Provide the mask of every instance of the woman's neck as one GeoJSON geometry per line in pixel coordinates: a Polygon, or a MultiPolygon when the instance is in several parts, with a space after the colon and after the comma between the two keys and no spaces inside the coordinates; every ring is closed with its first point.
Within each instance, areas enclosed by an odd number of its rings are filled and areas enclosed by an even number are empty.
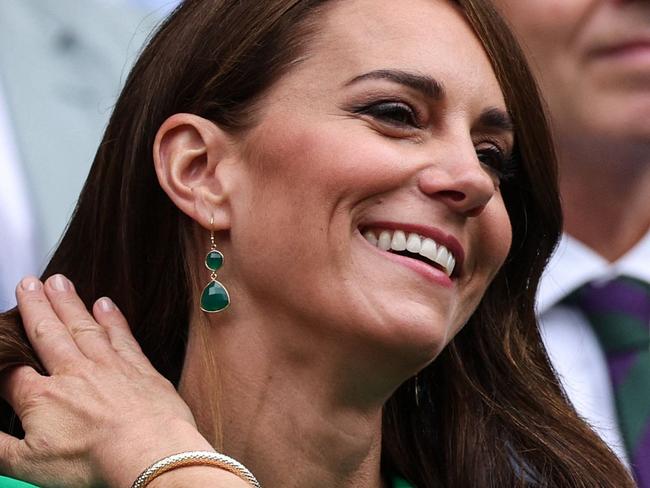
{"type": "Polygon", "coordinates": [[[195,415],[200,431],[212,438],[215,414],[219,419],[223,451],[244,463],[258,478],[263,486],[360,487],[378,488],[382,486],[380,470],[381,444],[381,416],[383,399],[378,396],[375,402],[369,402],[367,394],[360,394],[357,402],[350,393],[354,372],[336,369],[326,344],[322,344],[319,358],[312,355],[288,357],[286,348],[276,347],[273,338],[264,338],[264,331],[278,330],[278,324],[240,323],[221,326],[222,317],[216,317],[214,326],[205,329],[205,337],[199,336],[200,325],[191,328],[187,357],[180,390],[195,415]],[[214,355],[216,374],[211,374],[209,355],[214,355]],[[218,415],[209,400],[217,397],[218,415]]]}

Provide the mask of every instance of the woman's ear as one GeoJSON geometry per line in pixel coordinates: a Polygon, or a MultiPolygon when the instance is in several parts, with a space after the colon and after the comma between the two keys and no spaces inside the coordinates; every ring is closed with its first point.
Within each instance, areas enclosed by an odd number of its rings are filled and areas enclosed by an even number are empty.
{"type": "Polygon", "coordinates": [[[216,230],[224,230],[230,227],[229,199],[231,184],[231,173],[228,168],[234,160],[232,140],[228,134],[211,121],[192,114],[180,113],[167,118],[158,131],[154,143],[154,163],[160,185],[177,207],[204,227],[216,230]]]}

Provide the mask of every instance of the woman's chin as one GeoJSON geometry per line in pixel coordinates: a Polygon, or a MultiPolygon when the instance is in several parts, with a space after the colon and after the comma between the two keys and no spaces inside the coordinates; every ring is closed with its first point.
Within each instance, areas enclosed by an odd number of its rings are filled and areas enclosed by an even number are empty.
{"type": "Polygon", "coordinates": [[[381,322],[373,324],[369,323],[365,325],[366,336],[361,341],[371,352],[370,356],[378,369],[387,369],[383,374],[397,373],[402,375],[411,376],[432,362],[440,353],[457,332],[454,327],[448,324],[448,319],[435,314],[428,309],[425,314],[419,309],[425,307],[415,307],[411,305],[403,308],[402,313],[395,314],[381,322]]]}

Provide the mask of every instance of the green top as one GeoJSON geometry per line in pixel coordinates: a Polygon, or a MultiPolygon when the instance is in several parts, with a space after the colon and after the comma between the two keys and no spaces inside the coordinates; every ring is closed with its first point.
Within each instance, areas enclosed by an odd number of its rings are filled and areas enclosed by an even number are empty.
{"type": "MultiPolygon", "coordinates": [[[[403,479],[398,477],[394,477],[393,480],[393,487],[391,488],[415,488],[410,483],[403,479]]],[[[2,488],[1,484],[0,488],[2,488]]]]}
{"type": "Polygon", "coordinates": [[[38,488],[34,486],[34,485],[20,481],[0,476],[0,488],[38,488]]]}
{"type": "MultiPolygon", "coordinates": [[[[16,480],[0,476],[0,488],[39,488],[31,484],[16,480]]],[[[414,488],[408,482],[400,478],[394,478],[393,483],[393,488],[414,488]]]]}

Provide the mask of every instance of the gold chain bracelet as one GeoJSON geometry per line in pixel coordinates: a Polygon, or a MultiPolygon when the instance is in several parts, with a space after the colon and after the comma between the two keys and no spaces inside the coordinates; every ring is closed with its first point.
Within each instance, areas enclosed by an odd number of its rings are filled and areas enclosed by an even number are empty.
{"type": "Polygon", "coordinates": [[[131,488],[144,488],[153,480],[164,473],[181,467],[198,466],[210,466],[220,468],[238,476],[255,488],[261,488],[261,486],[252,473],[243,465],[234,459],[221,453],[206,451],[188,451],[166,457],[156,462],[140,474],[133,484],[131,488]]]}

